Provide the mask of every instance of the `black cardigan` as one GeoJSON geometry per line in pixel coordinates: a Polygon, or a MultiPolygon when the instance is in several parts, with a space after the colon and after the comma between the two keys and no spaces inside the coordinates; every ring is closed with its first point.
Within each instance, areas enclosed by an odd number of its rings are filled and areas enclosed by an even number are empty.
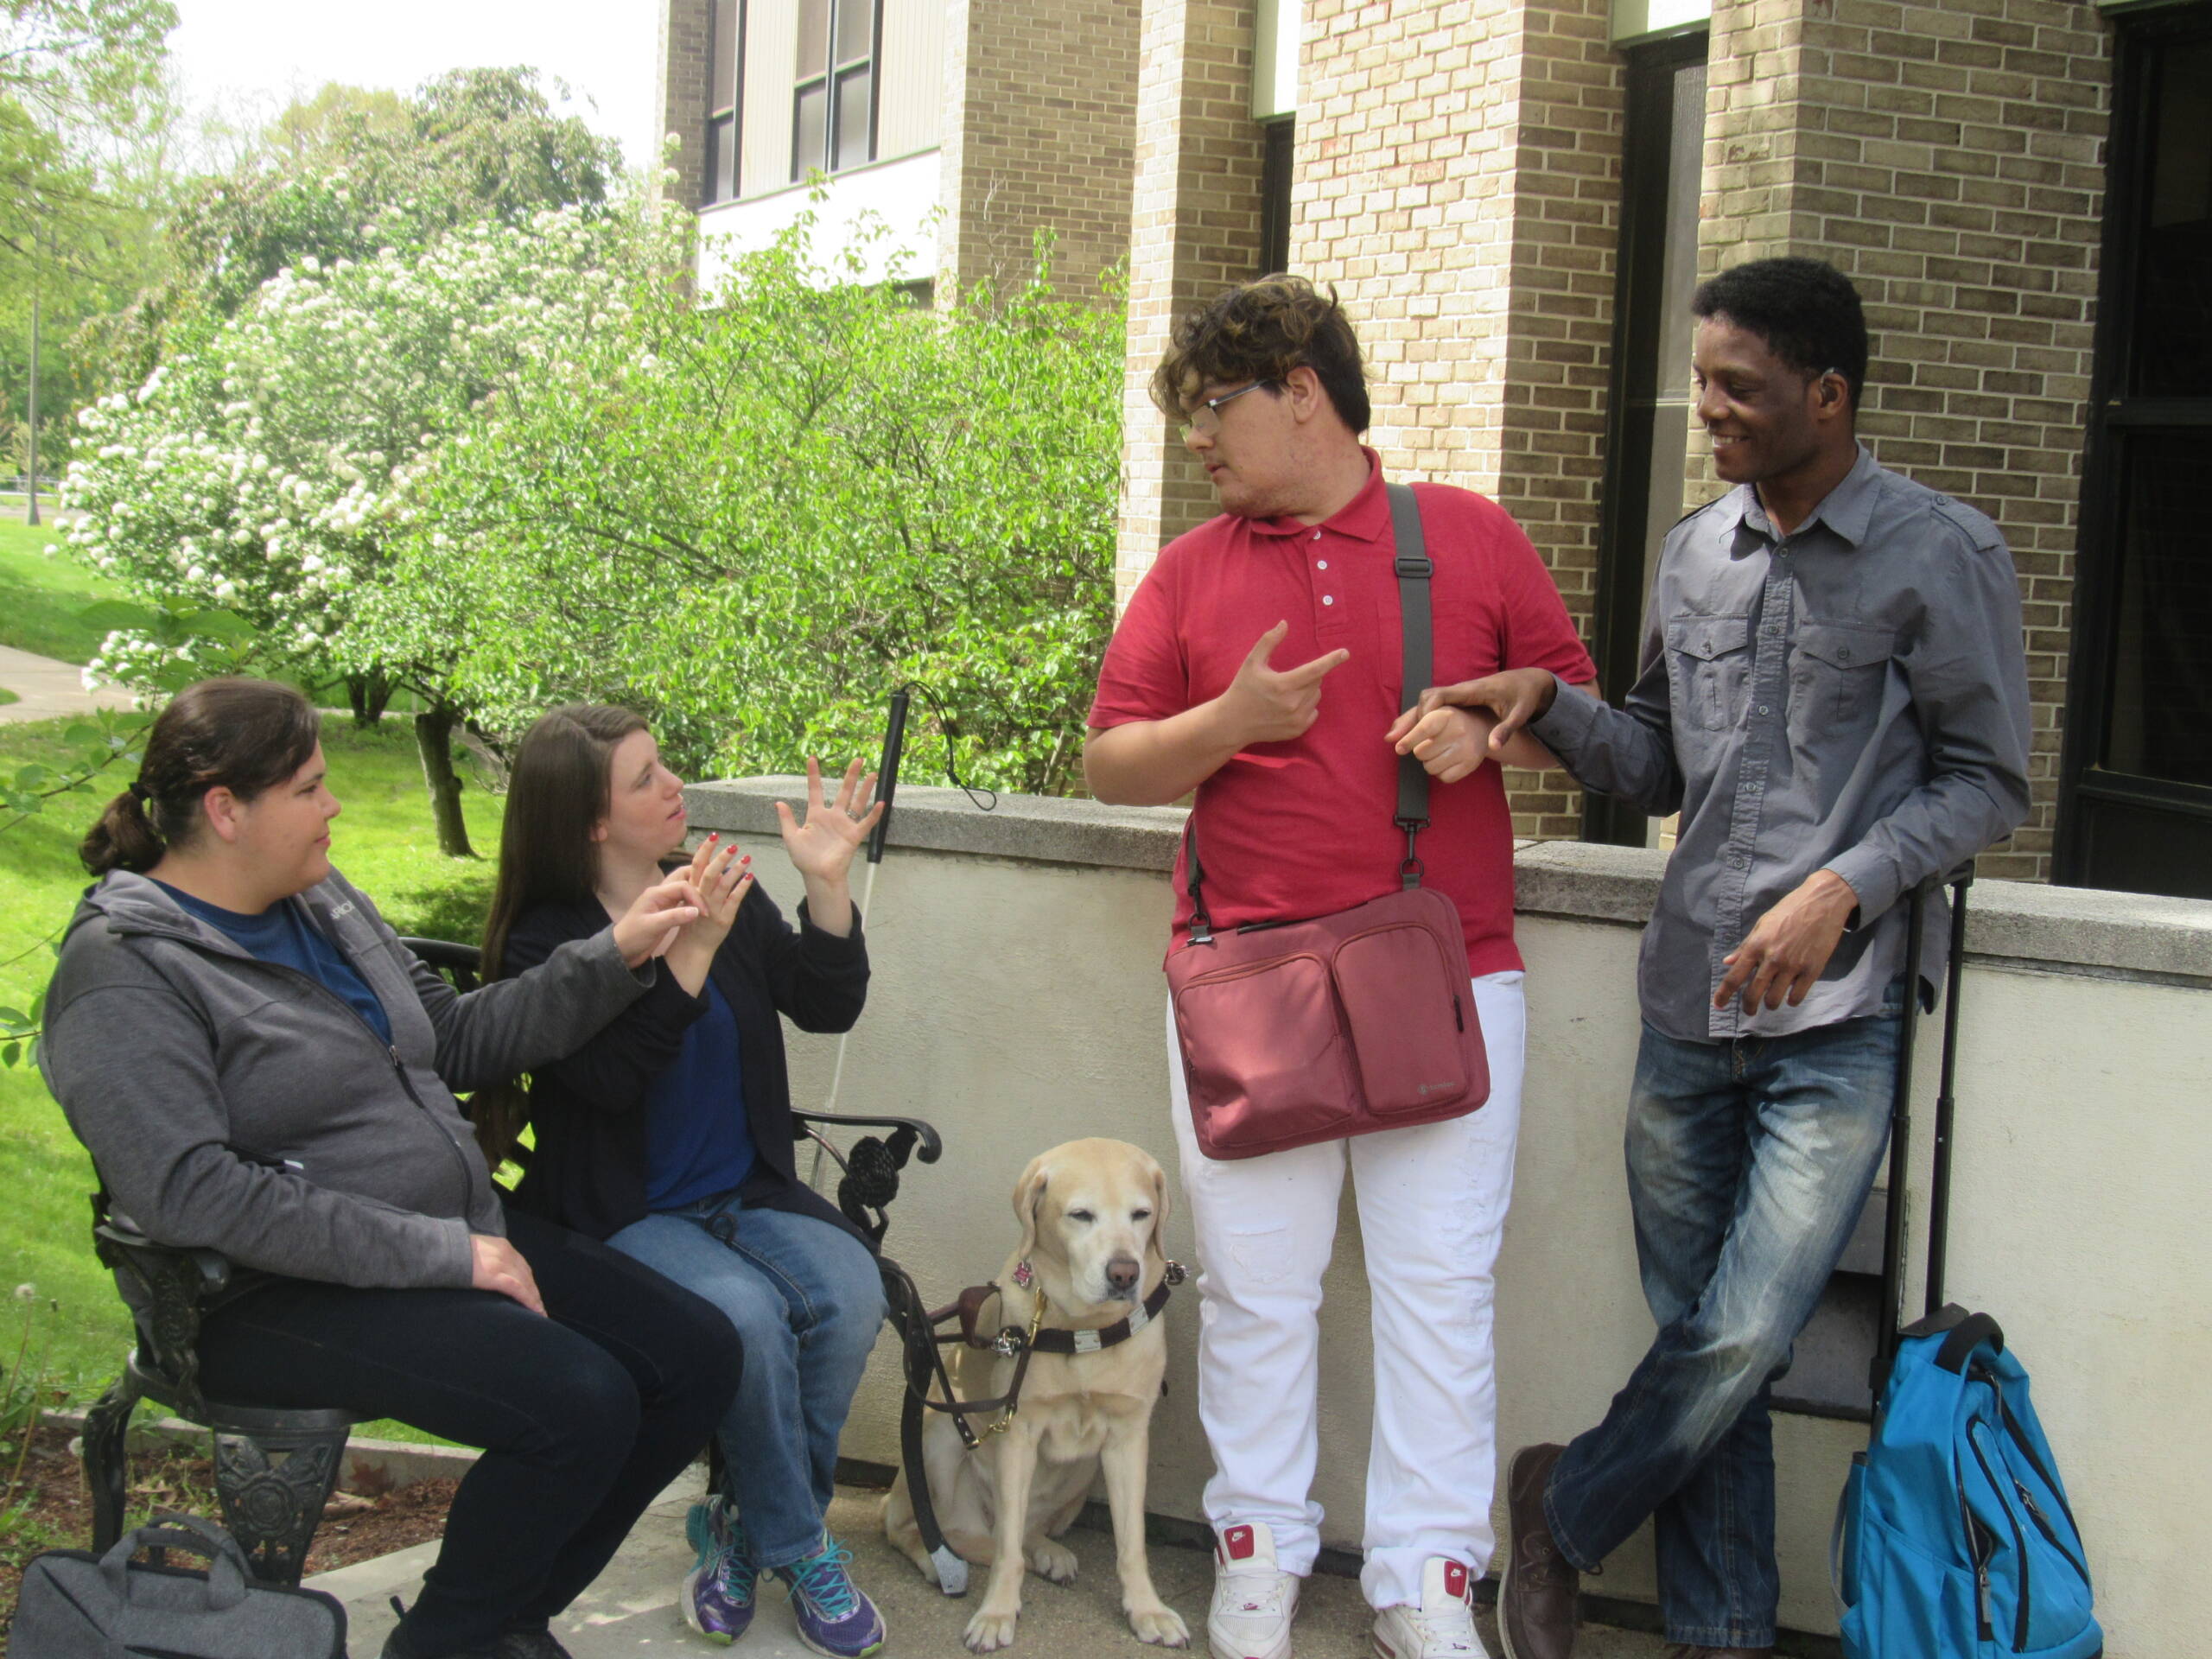
{"type": "MultiPolygon", "coordinates": [[[[706,997],[691,995],[663,968],[652,988],[569,1058],[533,1069],[529,1093],[536,1147],[514,1200],[521,1208],[602,1240],[646,1215],[646,1095],[652,1082],[674,1062],[689,1027],[706,1011],[706,997]]],[[[797,1177],[793,1149],[796,1135],[779,1012],[805,1032],[842,1033],[854,1026],[863,1007],[869,970],[857,907],[849,937],[839,938],[814,926],[803,900],[796,931],[756,883],[715,958],[709,973],[734,1013],[740,1037],[741,1085],[758,1160],[741,1190],[742,1204],[815,1216],[861,1237],[844,1217],[797,1177]]],[[[506,944],[502,974],[518,975],[547,958],[560,944],[606,929],[604,908],[593,901],[541,904],[518,919],[506,944]]]]}

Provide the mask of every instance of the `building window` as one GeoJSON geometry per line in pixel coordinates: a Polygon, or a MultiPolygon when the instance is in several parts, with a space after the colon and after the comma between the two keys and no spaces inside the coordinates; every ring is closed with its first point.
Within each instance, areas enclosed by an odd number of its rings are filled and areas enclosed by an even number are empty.
{"type": "Polygon", "coordinates": [[[794,108],[793,181],[803,180],[810,171],[837,172],[873,161],[875,149],[874,67],[880,21],[880,0],[800,0],[794,108]]]}
{"type": "MultiPolygon", "coordinates": [[[[1633,50],[1628,59],[1622,180],[1622,208],[1595,628],[1599,682],[1612,696],[1624,694],[1637,676],[1643,610],[1664,538],[1682,512],[1692,410],[1690,302],[1697,281],[1699,207],[1707,84],[1706,35],[1700,33],[1633,50]]],[[[1660,825],[1628,804],[1593,793],[1586,796],[1584,839],[1629,845],[1653,844],[1660,825]]]]}
{"type": "Polygon", "coordinates": [[[711,67],[705,150],[704,205],[732,200],[738,195],[738,88],[741,82],[742,41],[744,18],[742,0],[713,0],[709,49],[711,67]]]}
{"type": "Polygon", "coordinates": [[[1280,273],[1288,270],[1292,216],[1292,193],[1296,124],[1294,116],[1269,121],[1264,126],[1261,208],[1262,276],[1280,273]]]}
{"type": "Polygon", "coordinates": [[[2212,5],[2196,4],[2130,21],[2118,37],[2095,372],[2090,403],[2056,868],[2063,883],[2212,899],[2212,558],[2207,558],[2198,499],[2212,453],[2212,5]]]}

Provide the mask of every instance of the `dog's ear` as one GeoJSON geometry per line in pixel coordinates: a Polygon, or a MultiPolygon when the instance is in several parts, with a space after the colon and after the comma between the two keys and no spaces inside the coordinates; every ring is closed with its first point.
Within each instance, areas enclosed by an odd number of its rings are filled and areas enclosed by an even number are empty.
{"type": "Polygon", "coordinates": [[[1165,1230],[1172,1211],[1171,1185],[1159,1162],[1147,1156],[1147,1173],[1154,1194],[1153,1224],[1147,1244],[1147,1254],[1159,1256],[1165,1262],[1165,1230]]]}
{"type": "Polygon", "coordinates": [[[1049,1174],[1044,1154],[1032,1159],[1017,1183],[1013,1198],[1013,1208],[1022,1230],[1019,1252],[1020,1259],[1027,1260],[1035,1251],[1038,1236],[1038,1214],[1048,1182],[1049,1174]]]}

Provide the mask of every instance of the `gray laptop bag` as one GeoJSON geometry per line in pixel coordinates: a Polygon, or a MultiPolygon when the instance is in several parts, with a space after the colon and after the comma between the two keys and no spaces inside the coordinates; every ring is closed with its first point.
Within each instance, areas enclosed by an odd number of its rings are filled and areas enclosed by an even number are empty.
{"type": "Polygon", "coordinates": [[[344,1607],[327,1593],[264,1585],[250,1578],[243,1550],[227,1533],[203,1519],[171,1516],[126,1535],[102,1557],[71,1549],[42,1553],[28,1563],[9,1640],[11,1659],[346,1659],[344,1607]],[[134,1561],[135,1554],[149,1548],[188,1551],[210,1561],[205,1573],[134,1561]]]}

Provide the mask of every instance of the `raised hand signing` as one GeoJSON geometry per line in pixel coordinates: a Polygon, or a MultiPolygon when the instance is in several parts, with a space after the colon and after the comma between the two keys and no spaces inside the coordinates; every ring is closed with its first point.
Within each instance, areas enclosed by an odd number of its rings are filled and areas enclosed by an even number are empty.
{"type": "Polygon", "coordinates": [[[776,803],[785,852],[806,886],[810,918],[817,927],[842,937],[850,932],[851,913],[848,874],[853,857],[886,810],[881,802],[870,805],[875,779],[857,759],[847,769],[834,800],[825,800],[819,760],[809,756],[807,798],[804,819],[794,815],[787,803],[776,803]]]}

